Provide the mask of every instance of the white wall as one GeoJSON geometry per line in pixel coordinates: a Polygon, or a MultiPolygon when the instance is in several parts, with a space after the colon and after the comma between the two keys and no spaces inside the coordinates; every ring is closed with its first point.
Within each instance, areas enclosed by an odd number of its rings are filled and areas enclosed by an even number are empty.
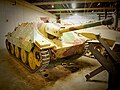
{"type": "Polygon", "coordinates": [[[44,11],[45,10],[39,9],[39,8],[32,5],[24,1],[17,0],[16,3],[16,5],[11,5],[14,4],[14,0],[0,0],[0,49],[5,48],[5,42],[4,44],[5,39],[5,35],[9,32],[13,31],[13,29],[19,24],[17,23],[26,22],[40,21],[40,17],[42,16],[46,17],[50,17],[49,18],[51,22],[56,20],[56,17],[53,15],[49,13],[44,11]]]}
{"type": "Polygon", "coordinates": [[[88,23],[91,21],[92,22],[93,21],[97,21],[98,19],[98,18],[97,14],[75,14],[71,15],[60,15],[61,20],[64,22],[68,22],[74,24],[79,24],[77,25],[88,23]]]}
{"type": "MultiPolygon", "coordinates": [[[[78,25],[88,23],[91,21],[93,21],[94,22],[99,20],[99,18],[97,14],[93,13],[87,13],[89,14],[85,13],[86,14],[83,13],[81,14],[76,14],[78,15],[73,14],[71,15],[67,15],[63,14],[63,16],[61,13],[60,17],[63,24],[65,23],[70,24],[77,24],[78,25]]],[[[115,19],[115,15],[113,13],[112,17],[113,15],[114,20],[113,24],[110,26],[109,26],[112,30],[115,26],[115,21],[116,23],[115,19]]],[[[118,20],[118,28],[120,28],[120,17],[118,20]]],[[[101,17],[101,20],[104,20],[105,18],[106,17],[101,17]]]]}

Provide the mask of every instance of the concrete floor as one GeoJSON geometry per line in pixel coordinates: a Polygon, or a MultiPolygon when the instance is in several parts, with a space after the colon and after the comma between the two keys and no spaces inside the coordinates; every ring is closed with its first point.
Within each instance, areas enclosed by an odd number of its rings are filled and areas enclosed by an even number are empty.
{"type": "MultiPolygon", "coordinates": [[[[43,78],[43,76],[39,73],[31,73],[22,66],[19,62],[15,61],[17,59],[15,58],[10,56],[6,50],[5,49],[1,49],[3,50],[0,50],[0,90],[106,90],[107,86],[108,77],[108,73],[105,71],[102,72],[92,78],[91,81],[86,81],[85,75],[92,71],[98,67],[100,66],[100,65],[96,59],[93,59],[83,56],[78,59],[77,60],[80,66],[78,71],[73,73],[68,73],[65,75],[61,75],[61,77],[60,77],[55,80],[50,80],[43,78]]],[[[53,73],[56,74],[60,74],[58,73],[53,73]]]]}

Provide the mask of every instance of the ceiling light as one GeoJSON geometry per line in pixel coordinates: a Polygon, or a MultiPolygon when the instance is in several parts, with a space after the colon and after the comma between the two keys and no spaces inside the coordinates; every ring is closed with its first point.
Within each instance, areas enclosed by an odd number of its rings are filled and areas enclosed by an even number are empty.
{"type": "Polygon", "coordinates": [[[52,8],[54,8],[54,5],[52,5],[52,8]]]}
{"type": "Polygon", "coordinates": [[[72,4],[72,8],[75,9],[76,7],[76,3],[74,1],[72,4]]]}
{"type": "Polygon", "coordinates": [[[77,15],[77,13],[73,14],[76,15],[77,15]]]}
{"type": "Polygon", "coordinates": [[[101,5],[100,4],[99,2],[97,6],[101,5]]]}

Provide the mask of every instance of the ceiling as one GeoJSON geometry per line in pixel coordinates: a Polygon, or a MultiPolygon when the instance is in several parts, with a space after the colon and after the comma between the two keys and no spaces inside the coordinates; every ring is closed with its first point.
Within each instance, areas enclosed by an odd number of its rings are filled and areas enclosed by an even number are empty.
{"type": "Polygon", "coordinates": [[[115,11],[115,8],[117,4],[117,1],[115,0],[24,0],[32,4],[45,10],[51,13],[56,15],[65,14],[81,13],[90,13],[88,12],[97,13],[101,13],[101,14],[105,12],[105,10],[110,13],[107,13],[109,14],[115,11]]]}

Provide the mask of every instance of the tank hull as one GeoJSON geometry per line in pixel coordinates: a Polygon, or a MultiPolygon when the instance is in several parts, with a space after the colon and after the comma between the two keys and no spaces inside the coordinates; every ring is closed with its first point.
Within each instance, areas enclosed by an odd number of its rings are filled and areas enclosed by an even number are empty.
{"type": "Polygon", "coordinates": [[[105,26],[108,22],[110,25],[112,19],[107,19],[109,20],[100,21],[89,24],[77,26],[73,26],[68,28],[61,29],[60,25],[56,24],[46,23],[41,22],[23,23],[19,25],[15,28],[13,32],[7,34],[6,37],[6,47],[10,54],[14,56],[19,59],[19,60],[25,67],[29,68],[29,70],[33,71],[33,72],[44,69],[48,64],[54,60],[58,60],[56,59],[61,58],[67,57],[78,54],[81,55],[84,53],[84,49],[85,43],[89,39],[85,37],[76,31],[74,30],[78,30],[79,32],[79,29],[87,28],[104,24],[105,26]]]}
{"type": "Polygon", "coordinates": [[[87,39],[78,35],[74,32],[70,32],[64,33],[64,35],[60,38],[49,39],[42,34],[37,28],[35,24],[36,23],[23,23],[15,29],[12,33],[8,33],[6,36],[6,47],[9,52],[12,56],[14,56],[26,67],[31,71],[33,72],[44,69],[48,64],[54,60],[58,60],[57,59],[66,57],[78,54],[80,55],[84,53],[84,43],[85,43],[87,39]]]}

